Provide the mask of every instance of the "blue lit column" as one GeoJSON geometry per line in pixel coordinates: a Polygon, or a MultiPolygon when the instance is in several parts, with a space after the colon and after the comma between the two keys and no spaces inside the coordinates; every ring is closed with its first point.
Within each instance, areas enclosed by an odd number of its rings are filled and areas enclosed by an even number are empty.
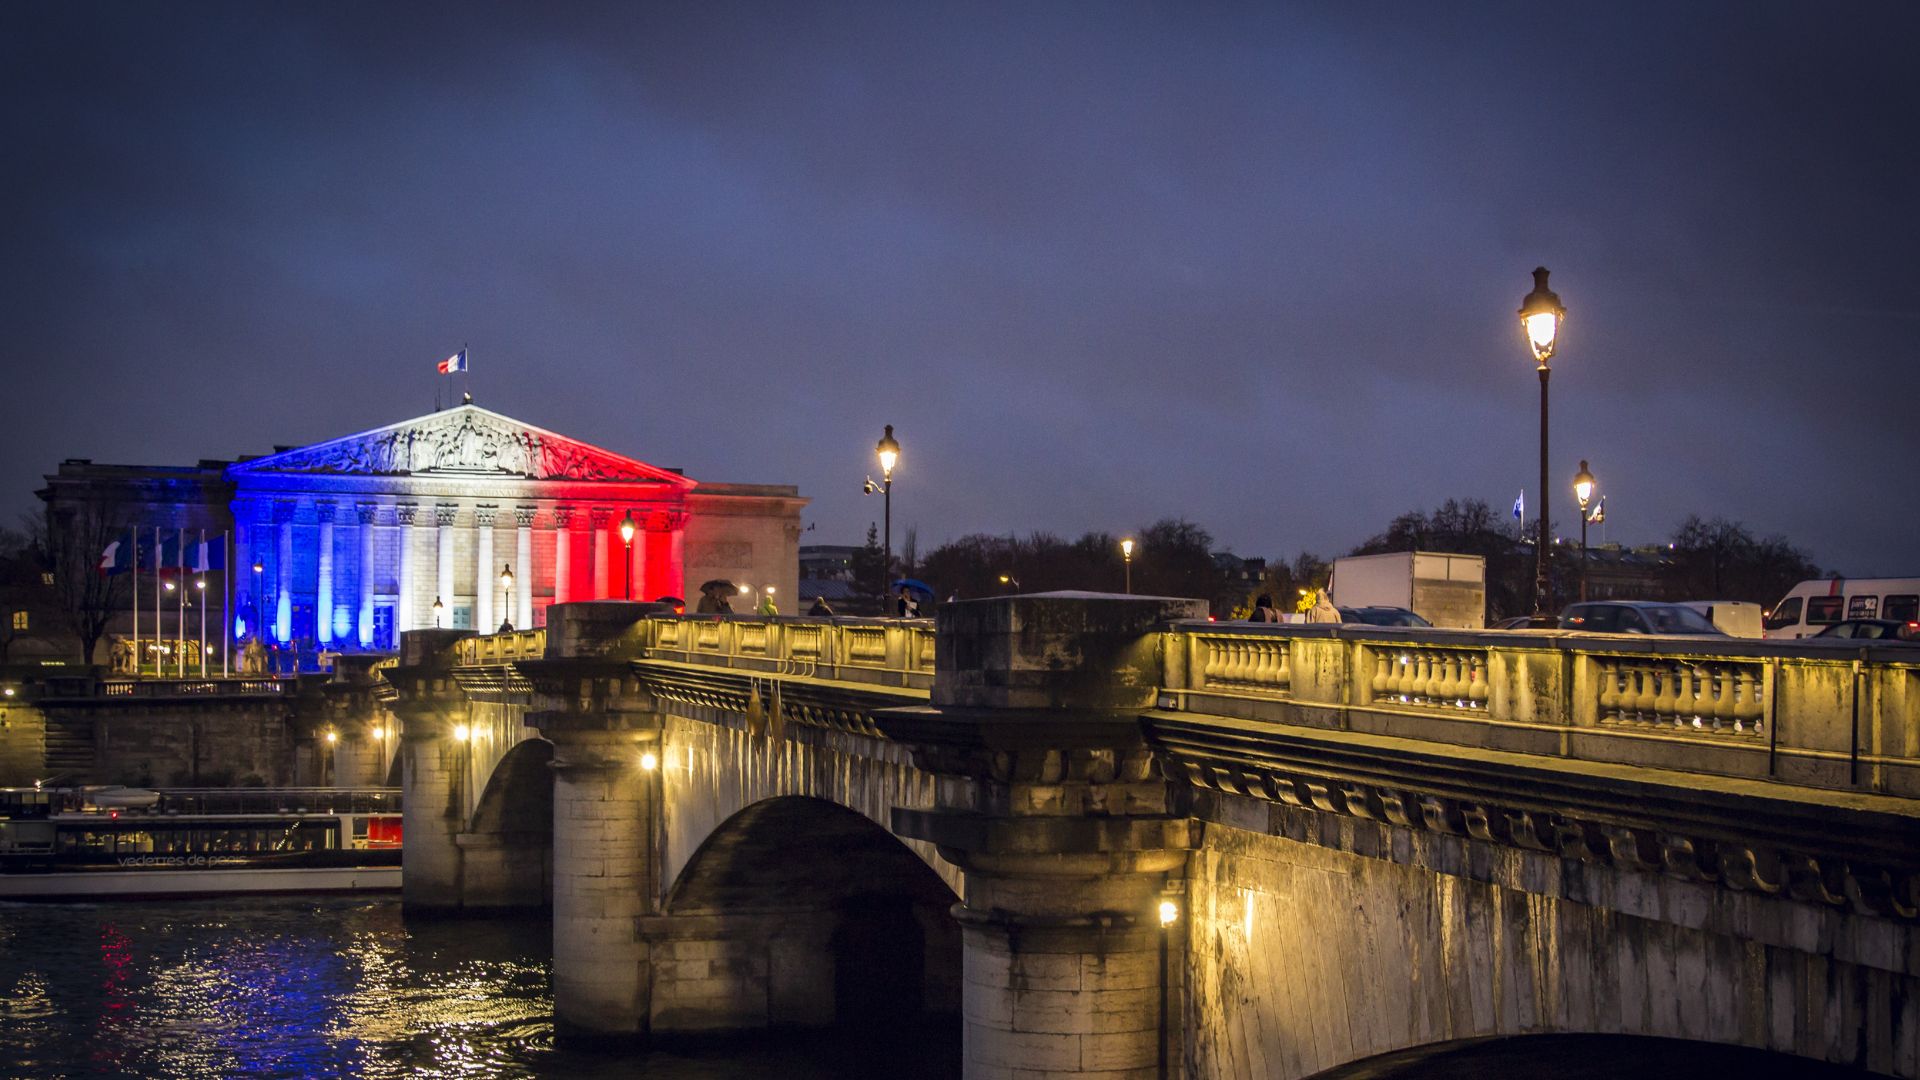
{"type": "Polygon", "coordinates": [[[277,531],[275,567],[276,595],[275,638],[283,644],[292,641],[293,531],[295,504],[292,500],[277,500],[273,507],[274,520],[277,531]]]}
{"type": "Polygon", "coordinates": [[[323,646],[331,644],[333,633],[333,587],[334,583],[333,522],[334,503],[328,499],[316,502],[316,513],[318,528],[316,571],[315,638],[323,646]]]}
{"type": "Polygon", "coordinates": [[[375,568],[374,522],[377,506],[372,503],[360,503],[356,505],[358,527],[359,555],[357,568],[359,592],[356,610],[356,639],[360,649],[372,648],[374,627],[375,568]]]}

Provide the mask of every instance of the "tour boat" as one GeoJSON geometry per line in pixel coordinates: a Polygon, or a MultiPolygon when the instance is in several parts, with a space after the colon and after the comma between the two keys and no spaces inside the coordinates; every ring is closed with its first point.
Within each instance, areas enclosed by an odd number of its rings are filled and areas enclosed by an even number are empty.
{"type": "Polygon", "coordinates": [[[402,827],[398,789],[144,789],[120,787],[50,788],[0,788],[0,901],[203,896],[266,892],[392,891],[400,888],[402,827]]]}

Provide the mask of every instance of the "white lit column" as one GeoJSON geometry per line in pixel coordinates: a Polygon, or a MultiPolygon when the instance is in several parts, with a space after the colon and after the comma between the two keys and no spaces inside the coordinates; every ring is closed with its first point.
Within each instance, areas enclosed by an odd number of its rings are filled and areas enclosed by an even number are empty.
{"type": "Polygon", "coordinates": [[[603,599],[609,597],[608,574],[610,565],[608,557],[608,524],[611,512],[605,508],[594,508],[590,514],[590,525],[592,529],[592,574],[593,588],[592,599],[603,599]]]}
{"type": "Polygon", "coordinates": [[[575,513],[572,507],[562,506],[554,510],[555,550],[553,566],[553,604],[565,603],[571,600],[571,587],[572,521],[575,513]]]}
{"type": "Polygon", "coordinates": [[[474,627],[480,634],[492,634],[497,627],[493,602],[495,589],[493,551],[494,529],[496,506],[485,505],[475,508],[475,578],[474,627]]]}
{"type": "Polygon", "coordinates": [[[516,524],[515,569],[515,596],[510,611],[517,627],[525,629],[533,626],[532,595],[533,580],[532,529],[535,507],[520,506],[515,509],[516,524]]]}
{"type": "Polygon", "coordinates": [[[398,649],[400,633],[418,628],[414,594],[416,583],[414,560],[414,541],[418,507],[413,502],[397,505],[395,512],[396,586],[397,595],[394,617],[394,640],[389,644],[398,649]]]}
{"type": "Polygon", "coordinates": [[[438,504],[435,510],[435,516],[437,536],[436,601],[444,605],[447,625],[451,626],[454,601],[454,538],[451,532],[458,507],[452,504],[438,504]]]}
{"type": "Polygon", "coordinates": [[[373,643],[375,579],[374,517],[377,509],[374,503],[360,503],[356,505],[358,530],[359,552],[357,571],[358,599],[356,607],[356,641],[361,649],[371,648],[373,643]]]}
{"type": "Polygon", "coordinates": [[[318,535],[316,586],[315,627],[316,640],[323,646],[332,643],[333,623],[333,579],[334,569],[333,546],[333,501],[322,500],[316,503],[318,535]]]}
{"type": "Polygon", "coordinates": [[[292,641],[292,613],[291,592],[293,581],[293,521],[295,505],[290,499],[275,502],[274,511],[277,534],[275,568],[277,597],[275,623],[276,637],[282,644],[292,641]]]}

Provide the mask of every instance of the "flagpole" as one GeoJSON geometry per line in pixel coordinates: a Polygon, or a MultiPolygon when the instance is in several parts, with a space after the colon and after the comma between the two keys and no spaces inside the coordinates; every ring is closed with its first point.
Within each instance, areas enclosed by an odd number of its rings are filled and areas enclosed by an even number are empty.
{"type": "Polygon", "coordinates": [[[165,678],[164,661],[159,650],[159,644],[163,628],[163,598],[161,566],[162,552],[160,527],[154,526],[155,590],[154,619],[155,641],[155,673],[158,678],[165,678]]]}
{"type": "Polygon", "coordinates": [[[207,679],[206,615],[209,599],[202,584],[208,571],[206,553],[206,537],[204,529],[199,529],[199,550],[198,551],[200,567],[196,579],[196,594],[199,607],[199,675],[202,680],[207,679]]]}
{"type": "Polygon", "coordinates": [[[222,571],[222,677],[229,677],[231,673],[229,660],[232,635],[231,607],[232,603],[232,557],[230,531],[223,529],[222,536],[223,566],[222,571]]]}
{"type": "Polygon", "coordinates": [[[133,677],[138,678],[140,674],[140,626],[138,598],[139,594],[138,571],[138,526],[129,529],[131,543],[130,548],[133,575],[132,582],[133,646],[133,677]]]}
{"type": "Polygon", "coordinates": [[[186,669],[184,647],[186,627],[184,611],[185,591],[185,528],[177,528],[177,575],[176,590],[177,596],[176,651],[177,658],[176,667],[178,679],[186,679],[186,669]]]}

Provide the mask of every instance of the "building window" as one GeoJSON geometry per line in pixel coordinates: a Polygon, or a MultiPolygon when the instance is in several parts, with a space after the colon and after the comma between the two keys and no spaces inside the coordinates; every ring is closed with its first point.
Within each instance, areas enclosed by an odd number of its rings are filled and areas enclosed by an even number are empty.
{"type": "Polygon", "coordinates": [[[11,616],[11,628],[15,631],[25,631],[29,629],[29,612],[23,610],[13,612],[11,616]]]}

